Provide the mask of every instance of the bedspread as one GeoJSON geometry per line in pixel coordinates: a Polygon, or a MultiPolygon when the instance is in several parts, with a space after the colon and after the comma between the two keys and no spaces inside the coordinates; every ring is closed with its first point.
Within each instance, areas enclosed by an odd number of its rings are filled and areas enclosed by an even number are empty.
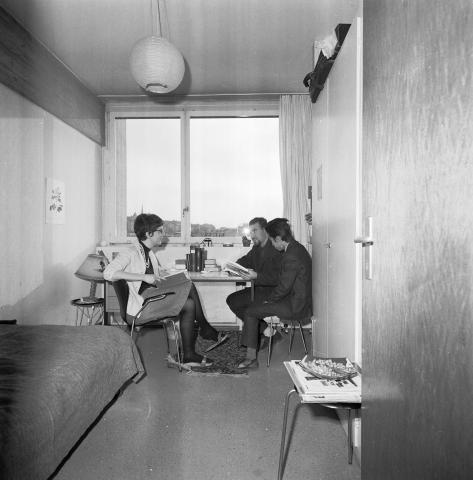
{"type": "Polygon", "coordinates": [[[144,372],[138,352],[129,335],[115,327],[92,326],[80,327],[53,325],[24,326],[0,325],[0,476],[1,480],[26,479],[42,480],[49,477],[88,428],[124,385],[131,379],[137,381],[144,372]]]}

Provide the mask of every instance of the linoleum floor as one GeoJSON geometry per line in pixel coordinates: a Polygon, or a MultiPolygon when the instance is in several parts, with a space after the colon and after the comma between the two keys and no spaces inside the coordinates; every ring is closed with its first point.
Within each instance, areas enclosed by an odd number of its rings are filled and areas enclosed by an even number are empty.
{"type": "MultiPolygon", "coordinates": [[[[137,384],[130,384],[119,398],[111,405],[79,444],[55,476],[54,480],[270,480],[277,478],[282,423],[285,394],[293,386],[281,361],[288,359],[288,335],[284,335],[284,340],[275,345],[270,368],[266,367],[266,351],[260,352],[260,368],[240,377],[224,376],[211,377],[186,375],[166,366],[164,359],[167,346],[161,328],[143,328],[137,340],[147,373],[146,377],[137,384]]],[[[361,476],[357,460],[351,465],[347,464],[346,436],[338,419],[332,411],[316,405],[299,405],[293,398],[289,412],[288,432],[289,444],[284,474],[284,480],[359,480],[361,476]]],[[[296,335],[291,358],[301,358],[303,351],[300,338],[296,335]]]]}

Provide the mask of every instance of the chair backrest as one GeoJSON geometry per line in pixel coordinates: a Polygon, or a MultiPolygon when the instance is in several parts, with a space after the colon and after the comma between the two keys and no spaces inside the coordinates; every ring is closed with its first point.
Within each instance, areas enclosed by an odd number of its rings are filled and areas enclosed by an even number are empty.
{"type": "Polygon", "coordinates": [[[129,288],[128,284],[126,280],[117,280],[112,282],[112,285],[115,291],[118,301],[120,310],[120,314],[124,322],[129,323],[127,320],[127,307],[129,295],[129,288]]]}

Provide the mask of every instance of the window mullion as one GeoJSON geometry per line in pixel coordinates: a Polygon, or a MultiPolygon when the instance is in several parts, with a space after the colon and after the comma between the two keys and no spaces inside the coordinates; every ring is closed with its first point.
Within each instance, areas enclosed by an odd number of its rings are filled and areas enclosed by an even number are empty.
{"type": "Polygon", "coordinates": [[[190,148],[189,144],[190,140],[190,116],[188,112],[184,112],[181,118],[181,198],[181,240],[185,243],[190,243],[191,239],[190,208],[190,148]]]}

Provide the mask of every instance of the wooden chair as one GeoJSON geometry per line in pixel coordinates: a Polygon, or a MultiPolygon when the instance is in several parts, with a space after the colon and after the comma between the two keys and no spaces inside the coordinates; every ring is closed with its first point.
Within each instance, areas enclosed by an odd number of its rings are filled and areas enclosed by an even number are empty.
{"type": "Polygon", "coordinates": [[[159,318],[158,314],[159,310],[157,307],[158,302],[175,292],[170,292],[146,298],[137,314],[133,316],[127,314],[127,308],[129,293],[129,289],[127,281],[123,280],[118,280],[112,282],[119,304],[121,317],[126,324],[130,326],[130,334],[133,338],[133,333],[136,327],[140,327],[146,324],[161,324],[166,332],[167,349],[169,358],[171,358],[171,343],[174,343],[177,356],[177,363],[180,373],[182,370],[182,343],[178,323],[179,317],[173,317],[159,318]]]}
{"type": "Polygon", "coordinates": [[[290,335],[289,348],[288,352],[291,353],[295,331],[295,323],[297,322],[301,336],[304,348],[305,354],[308,353],[304,335],[302,325],[302,320],[288,319],[281,319],[276,316],[264,317],[264,320],[267,323],[270,330],[269,342],[268,343],[267,366],[268,368],[270,365],[271,354],[272,348],[272,340],[273,336],[277,330],[277,328],[283,325],[291,325],[290,330],[290,335]]]}

